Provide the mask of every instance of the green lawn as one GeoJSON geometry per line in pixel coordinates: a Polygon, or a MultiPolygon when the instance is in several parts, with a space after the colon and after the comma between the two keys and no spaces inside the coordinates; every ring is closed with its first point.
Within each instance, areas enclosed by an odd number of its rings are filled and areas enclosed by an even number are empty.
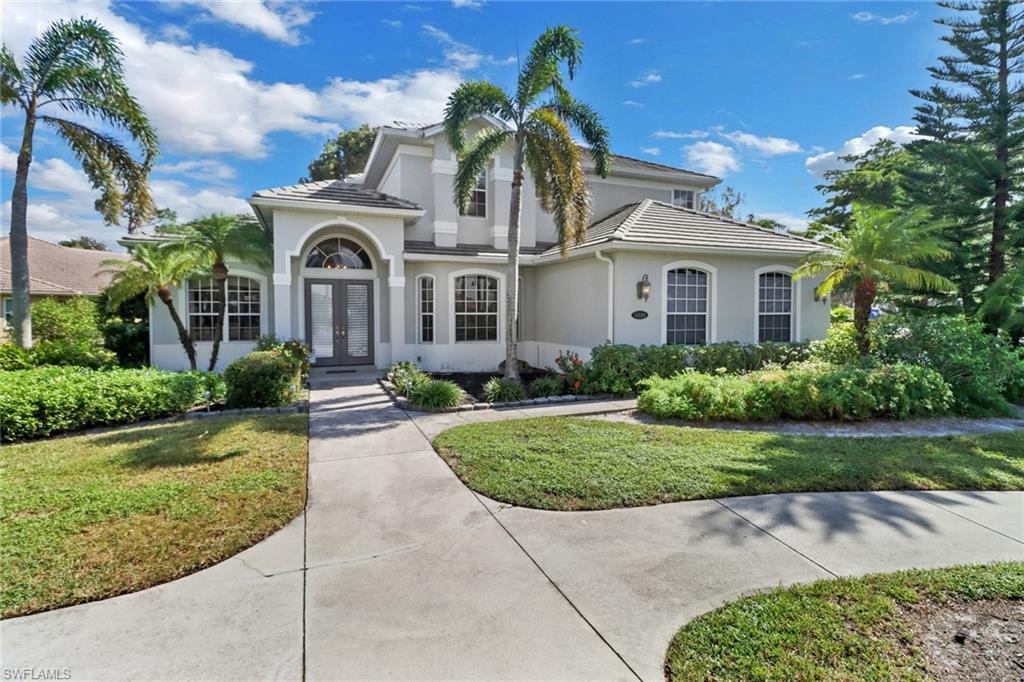
{"type": "Polygon", "coordinates": [[[938,604],[989,599],[1024,599],[1024,563],[1004,563],[990,565],[875,575],[853,579],[823,580],[812,584],[783,589],[740,599],[698,618],[683,627],[673,639],[666,657],[667,680],[926,680],[923,654],[902,606],[927,601],[938,604]]]}
{"type": "Polygon", "coordinates": [[[527,507],[558,510],[581,510],[648,505],[682,500],[797,491],[884,490],[911,489],[1024,490],[1024,432],[956,437],[909,438],[829,438],[635,424],[583,418],[554,417],[477,423],[453,428],[438,435],[433,444],[459,477],[473,489],[496,500],[527,507]]]}
{"type": "Polygon", "coordinates": [[[0,567],[0,610],[4,616],[20,615],[134,591],[185,575],[232,555],[270,534],[298,514],[304,505],[306,484],[307,418],[301,415],[206,419],[124,429],[104,433],[53,439],[0,447],[0,546],[4,555],[0,567]]]}

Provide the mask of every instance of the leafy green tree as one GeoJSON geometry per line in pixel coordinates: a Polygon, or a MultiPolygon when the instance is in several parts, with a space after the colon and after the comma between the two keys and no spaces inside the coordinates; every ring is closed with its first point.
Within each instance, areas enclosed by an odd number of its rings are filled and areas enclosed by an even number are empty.
{"type": "Polygon", "coordinates": [[[103,265],[114,275],[105,293],[109,310],[115,310],[124,303],[141,294],[151,306],[156,298],[164,303],[177,330],[180,341],[186,353],[192,370],[196,369],[196,355],[194,343],[174,304],[172,288],[179,287],[184,280],[198,270],[201,265],[195,253],[186,249],[173,248],[173,244],[140,244],[132,247],[132,260],[114,259],[104,261],[103,265]]]}
{"type": "Polygon", "coordinates": [[[789,229],[782,223],[776,220],[767,217],[761,218],[757,217],[755,214],[749,213],[745,222],[778,232],[785,232],[794,233],[794,231],[789,229]]]}
{"type": "Polygon", "coordinates": [[[809,255],[795,273],[797,278],[825,275],[816,291],[819,296],[826,296],[839,287],[852,286],[854,297],[854,320],[857,350],[864,357],[870,352],[868,324],[871,309],[881,288],[897,285],[942,291],[954,286],[945,278],[918,266],[924,262],[948,258],[950,254],[944,243],[932,236],[927,226],[930,220],[926,209],[921,208],[910,211],[872,207],[855,203],[851,207],[851,223],[846,231],[835,235],[831,244],[809,255]]]}
{"type": "Polygon", "coordinates": [[[939,58],[939,64],[928,69],[937,83],[927,90],[912,91],[922,102],[917,108],[920,133],[944,139],[945,144],[965,148],[959,158],[970,165],[974,181],[962,183],[957,201],[968,201],[984,207],[990,227],[987,248],[987,285],[992,286],[1007,270],[1007,262],[1018,257],[1024,242],[1020,226],[1022,207],[1014,198],[1022,192],[1022,160],[1024,156],[1024,5],[1004,0],[986,0],[979,2],[939,2],[940,7],[953,10],[958,14],[936,20],[951,31],[941,38],[955,53],[939,58]]]}
{"type": "Polygon", "coordinates": [[[226,260],[233,259],[270,268],[272,256],[272,242],[261,226],[250,216],[231,216],[215,214],[180,226],[167,228],[162,232],[175,238],[170,244],[169,248],[191,253],[204,269],[208,269],[215,283],[215,302],[217,314],[208,371],[214,371],[218,359],[226,311],[226,284],[229,272],[226,260]]]}
{"type": "Polygon", "coordinates": [[[87,235],[80,235],[79,237],[60,241],[59,245],[72,248],[76,248],[88,250],[94,250],[105,251],[109,250],[104,243],[94,238],[87,235]]]}
{"type": "Polygon", "coordinates": [[[581,60],[583,45],[576,30],[561,25],[546,30],[533,45],[518,75],[516,91],[509,95],[497,85],[484,81],[463,82],[448,98],[444,123],[448,143],[458,156],[458,167],[454,183],[454,201],[462,210],[467,207],[478,178],[489,162],[506,144],[511,143],[513,154],[513,174],[510,204],[505,334],[506,342],[505,377],[518,380],[517,330],[520,223],[524,170],[529,169],[541,207],[553,216],[563,256],[571,244],[582,240],[590,223],[591,205],[583,168],[584,155],[589,153],[598,175],[606,177],[611,161],[608,133],[596,111],[588,105],[575,99],[567,88],[562,73],[563,65],[571,81],[581,60]],[[468,125],[483,114],[495,116],[511,125],[484,128],[471,140],[466,139],[468,125]],[[588,149],[584,150],[573,140],[572,128],[577,131],[588,149]]]}
{"type": "Polygon", "coordinates": [[[702,212],[730,219],[737,219],[737,211],[745,199],[744,195],[731,186],[725,186],[699,193],[698,210],[702,212]]]}
{"type": "Polygon", "coordinates": [[[333,179],[343,179],[350,175],[361,173],[364,169],[379,128],[371,127],[367,124],[363,124],[356,128],[340,131],[336,137],[326,141],[320,155],[309,164],[308,169],[309,175],[300,179],[300,183],[333,179]]]}
{"type": "Polygon", "coordinates": [[[42,123],[69,145],[93,187],[101,192],[96,206],[106,221],[115,225],[128,205],[139,215],[147,215],[154,209],[148,188],[148,173],[158,150],[156,133],[128,88],[124,78],[122,53],[114,36],[97,22],[85,18],[55,21],[30,44],[20,65],[6,44],[0,50],[0,103],[20,109],[24,116],[12,195],[10,242],[12,267],[13,337],[18,346],[29,347],[32,341],[29,302],[30,284],[27,237],[28,176],[33,152],[33,139],[36,126],[42,123]],[[142,150],[141,160],[136,160],[129,149],[105,130],[126,133],[142,150]],[[82,122],[90,119],[102,124],[94,129],[82,122]]]}

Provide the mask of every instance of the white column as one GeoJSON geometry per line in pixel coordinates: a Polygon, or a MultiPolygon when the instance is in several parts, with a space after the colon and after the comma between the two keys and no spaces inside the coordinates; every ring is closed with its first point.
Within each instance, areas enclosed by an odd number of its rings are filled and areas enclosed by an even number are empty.
{"type": "Polygon", "coordinates": [[[389,311],[389,333],[391,353],[391,362],[408,359],[405,352],[406,345],[405,328],[405,276],[388,276],[389,311]]]}
{"type": "Polygon", "coordinates": [[[292,329],[292,294],[291,277],[285,273],[273,273],[274,315],[274,335],[281,339],[302,338],[301,331],[292,329]]]}

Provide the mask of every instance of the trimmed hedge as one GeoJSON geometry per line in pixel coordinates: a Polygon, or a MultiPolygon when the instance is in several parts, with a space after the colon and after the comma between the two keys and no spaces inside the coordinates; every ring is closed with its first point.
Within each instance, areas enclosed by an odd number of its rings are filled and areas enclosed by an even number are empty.
{"type": "Polygon", "coordinates": [[[0,439],[8,442],[40,437],[97,426],[126,423],[184,413],[194,405],[204,401],[204,391],[214,396],[221,390],[219,377],[195,372],[172,372],[153,369],[122,369],[98,370],[80,367],[43,367],[32,369],[0,372],[0,439]]]}
{"type": "Polygon", "coordinates": [[[689,370],[669,378],[654,377],[643,382],[645,388],[638,398],[638,409],[658,418],[674,418],[696,421],[716,420],[733,421],[768,421],[781,419],[822,420],[860,420],[874,418],[902,419],[940,415],[947,412],[954,403],[950,387],[937,372],[928,368],[904,364],[870,367],[807,364],[785,369],[770,369],[743,375],[707,374],[689,370]]]}
{"type": "Polygon", "coordinates": [[[232,362],[224,371],[224,379],[226,386],[226,405],[230,408],[273,407],[287,405],[294,401],[300,384],[301,363],[297,359],[276,350],[252,352],[232,362]]]}

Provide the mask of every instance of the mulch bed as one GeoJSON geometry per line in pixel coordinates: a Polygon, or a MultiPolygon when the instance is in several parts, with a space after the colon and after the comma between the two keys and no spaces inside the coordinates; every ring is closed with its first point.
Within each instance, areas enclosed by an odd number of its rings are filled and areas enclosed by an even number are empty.
{"type": "Polygon", "coordinates": [[[995,682],[1024,680],[1024,600],[982,600],[968,603],[953,601],[943,603],[925,602],[905,607],[905,616],[917,635],[926,660],[926,669],[929,676],[941,682],[969,680],[984,680],[995,682]]]}

